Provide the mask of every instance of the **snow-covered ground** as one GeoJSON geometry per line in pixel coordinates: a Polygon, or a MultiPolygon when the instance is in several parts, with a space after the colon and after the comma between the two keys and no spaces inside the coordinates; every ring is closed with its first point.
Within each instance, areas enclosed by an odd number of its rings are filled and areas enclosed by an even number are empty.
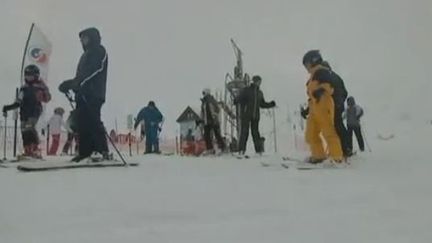
{"type": "MultiPolygon", "coordinates": [[[[14,168],[0,169],[1,198],[0,217],[0,242],[5,243],[110,242],[185,242],[189,243],[216,242],[330,242],[335,243],[344,242],[432,242],[432,213],[430,209],[432,202],[431,176],[432,164],[429,153],[432,134],[432,126],[425,125],[415,131],[401,132],[389,141],[378,140],[375,135],[368,137],[373,153],[363,153],[353,160],[350,168],[302,171],[275,166],[266,168],[261,166],[258,159],[242,160],[231,158],[197,158],[158,156],[135,157],[129,161],[141,162],[139,167],[126,168],[81,169],[47,172],[21,173],[14,168]]],[[[276,163],[276,156],[270,156],[261,160],[276,163]]]]}

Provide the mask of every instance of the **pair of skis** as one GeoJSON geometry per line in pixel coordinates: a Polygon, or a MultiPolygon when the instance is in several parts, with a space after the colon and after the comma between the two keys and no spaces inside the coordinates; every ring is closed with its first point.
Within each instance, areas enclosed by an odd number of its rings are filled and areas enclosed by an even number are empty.
{"type": "Polygon", "coordinates": [[[282,161],[275,163],[270,163],[265,161],[266,157],[264,156],[252,157],[248,155],[237,155],[236,158],[241,160],[242,159],[258,159],[262,160],[260,162],[261,166],[266,167],[281,166],[281,167],[286,169],[296,167],[294,168],[301,169],[314,169],[317,167],[315,167],[311,164],[309,164],[300,159],[295,158],[291,157],[282,157],[282,161]]]}
{"type": "Polygon", "coordinates": [[[116,167],[121,167],[138,166],[138,163],[128,163],[126,164],[113,161],[91,162],[81,162],[77,163],[73,162],[58,162],[46,161],[46,162],[18,165],[17,168],[20,171],[26,172],[45,171],[62,170],[66,169],[89,168],[95,168],[116,167]]]}
{"type": "Polygon", "coordinates": [[[334,163],[329,161],[325,161],[321,163],[317,164],[308,163],[301,159],[290,157],[282,157],[282,161],[281,162],[277,164],[273,163],[260,162],[263,167],[266,167],[279,166],[286,169],[294,168],[298,170],[307,170],[322,169],[343,168],[349,165],[349,163],[347,162],[343,162],[339,164],[334,163]]]}
{"type": "Polygon", "coordinates": [[[3,168],[7,168],[9,167],[5,165],[3,160],[0,160],[0,167],[3,168]]]}
{"type": "Polygon", "coordinates": [[[318,168],[318,167],[308,163],[304,162],[303,160],[291,157],[281,157],[282,161],[279,161],[276,163],[265,162],[266,158],[265,156],[252,157],[248,155],[239,155],[235,157],[240,160],[243,159],[258,159],[262,160],[260,162],[261,166],[265,167],[269,167],[280,166],[285,169],[292,168],[296,168],[300,170],[314,169],[318,168]]]}
{"type": "Polygon", "coordinates": [[[86,168],[94,168],[117,167],[121,167],[138,166],[138,163],[122,163],[118,161],[113,160],[107,161],[101,161],[96,158],[90,158],[89,161],[85,161],[77,163],[75,162],[65,161],[61,162],[57,161],[47,161],[42,159],[34,160],[24,159],[20,158],[22,159],[18,159],[0,162],[0,167],[4,168],[8,168],[15,164],[17,165],[16,168],[20,171],[28,172],[37,171],[46,171],[67,169],[86,168]]]}

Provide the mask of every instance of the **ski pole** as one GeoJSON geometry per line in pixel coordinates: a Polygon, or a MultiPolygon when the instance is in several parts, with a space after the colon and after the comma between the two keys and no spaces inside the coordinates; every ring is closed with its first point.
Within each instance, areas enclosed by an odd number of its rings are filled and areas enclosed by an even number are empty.
{"type": "Polygon", "coordinates": [[[278,152],[277,147],[277,130],[276,123],[275,108],[272,109],[273,123],[273,127],[274,143],[274,148],[276,154],[278,152]]]}
{"type": "MultiPolygon", "coordinates": [[[[111,138],[103,125],[101,125],[104,132],[105,137],[108,139],[115,150],[117,154],[118,154],[124,165],[128,165],[128,163],[127,163],[117,147],[114,142],[111,138]]],[[[72,108],[74,109],[73,101],[74,103],[74,101],[70,95],[69,91],[68,93],[64,93],[69,101],[72,108]]],[[[84,99],[83,98],[83,102],[88,109],[88,104],[86,100],[84,99]]],[[[93,136],[95,135],[93,134],[92,134],[93,136]]]]}
{"type": "Polygon", "coordinates": [[[50,125],[48,124],[46,128],[46,151],[47,155],[49,155],[50,149],[50,125]]]}
{"type": "Polygon", "coordinates": [[[139,155],[139,146],[140,140],[138,134],[138,133],[135,129],[135,140],[137,148],[137,155],[139,155]]]}
{"type": "Polygon", "coordinates": [[[64,93],[68,100],[73,111],[75,108],[73,103],[74,101],[69,92],[68,93],[64,93]]]}
{"type": "Polygon", "coordinates": [[[130,130],[128,134],[128,139],[129,153],[130,157],[132,157],[132,135],[130,130]]]}
{"type": "MultiPolygon", "coordinates": [[[[109,135],[107,131],[103,125],[100,126],[102,126],[101,128],[104,132],[105,135],[108,139],[115,150],[117,154],[118,154],[124,165],[128,165],[128,163],[127,163],[117,147],[112,139],[109,135]]],[[[83,98],[83,102],[87,107],[88,110],[88,106],[89,106],[86,100],[84,99],[83,98]]],[[[71,96],[67,96],[69,100],[70,97],[71,96]]],[[[95,135],[93,134],[92,134],[93,136],[95,135]]],[[[94,120],[94,117],[93,118],[94,120]]]]}
{"type": "Polygon", "coordinates": [[[4,149],[3,152],[3,160],[5,161],[7,160],[6,155],[6,147],[7,143],[6,145],[7,133],[7,113],[5,113],[3,114],[4,118],[4,134],[3,149],[4,149]]]}
{"type": "MultiPolygon", "coordinates": [[[[17,152],[18,130],[18,115],[17,111],[14,111],[14,117],[13,115],[14,123],[14,128],[13,151],[13,157],[15,157],[17,156],[17,152]]],[[[16,90],[16,99],[18,99],[19,91],[18,87],[16,90]]]]}
{"type": "Polygon", "coordinates": [[[103,129],[105,133],[105,135],[108,139],[113,147],[116,151],[117,155],[118,154],[124,165],[128,165],[128,163],[127,163],[117,147],[112,139],[108,134],[105,128],[103,128],[103,129]]]}
{"type": "Polygon", "coordinates": [[[295,151],[298,151],[299,149],[297,138],[297,135],[296,126],[297,125],[293,124],[293,131],[294,145],[295,151]]]}
{"type": "Polygon", "coordinates": [[[368,150],[370,153],[372,152],[368,142],[367,139],[365,131],[362,125],[361,126],[361,133],[363,134],[363,138],[366,146],[367,146],[368,150]]]}

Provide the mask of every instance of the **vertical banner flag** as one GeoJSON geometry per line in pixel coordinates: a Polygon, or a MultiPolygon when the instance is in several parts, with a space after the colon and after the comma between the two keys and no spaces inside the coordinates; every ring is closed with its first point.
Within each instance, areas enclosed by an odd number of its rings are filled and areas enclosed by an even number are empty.
{"type": "Polygon", "coordinates": [[[30,32],[27,41],[22,62],[21,77],[21,84],[25,83],[24,82],[24,68],[29,65],[33,64],[39,67],[41,75],[40,76],[43,81],[47,82],[48,78],[48,74],[49,62],[52,49],[52,44],[38,26],[33,23],[30,29],[30,32]]]}

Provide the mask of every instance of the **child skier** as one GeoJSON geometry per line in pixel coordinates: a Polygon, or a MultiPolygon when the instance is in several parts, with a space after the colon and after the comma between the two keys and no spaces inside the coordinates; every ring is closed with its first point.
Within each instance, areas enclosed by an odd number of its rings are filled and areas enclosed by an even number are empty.
{"type": "Polygon", "coordinates": [[[58,153],[57,152],[59,146],[61,130],[62,127],[66,129],[67,129],[67,127],[63,119],[64,109],[60,107],[57,107],[54,111],[53,115],[50,119],[48,123],[49,127],[49,133],[52,137],[52,141],[51,146],[49,150],[48,155],[54,156],[58,153]]]}
{"type": "Polygon", "coordinates": [[[24,73],[25,84],[20,88],[18,96],[15,102],[9,105],[3,106],[3,113],[6,117],[8,111],[20,108],[20,113],[21,129],[24,151],[22,156],[36,158],[41,158],[41,151],[39,148],[39,142],[40,144],[38,133],[36,129],[36,125],[42,112],[42,103],[47,103],[52,99],[48,89],[43,80],[40,79],[40,69],[35,65],[30,65],[25,68],[24,73]]]}
{"type": "Polygon", "coordinates": [[[353,147],[352,137],[354,131],[359,147],[360,151],[364,152],[364,142],[361,130],[360,118],[362,117],[364,113],[362,108],[358,105],[357,105],[353,96],[347,98],[347,103],[348,107],[345,111],[344,117],[345,117],[347,121],[348,135],[348,145],[350,150],[352,151],[353,147]]]}

